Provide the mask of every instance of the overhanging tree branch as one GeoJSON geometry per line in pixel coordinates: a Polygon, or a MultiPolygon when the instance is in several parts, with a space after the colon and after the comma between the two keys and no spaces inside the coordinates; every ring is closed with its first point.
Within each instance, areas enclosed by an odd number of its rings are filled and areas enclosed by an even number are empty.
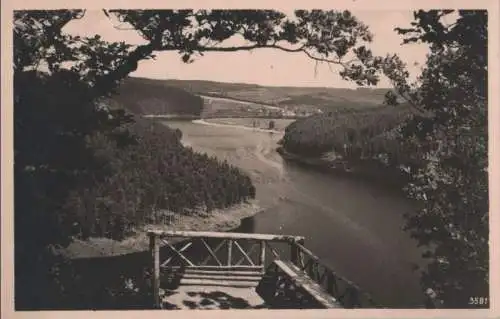
{"type": "Polygon", "coordinates": [[[378,82],[378,76],[374,71],[373,65],[368,65],[373,54],[361,44],[358,52],[357,43],[371,42],[372,36],[367,27],[348,12],[313,10],[296,10],[294,21],[280,12],[271,10],[202,10],[194,12],[190,10],[179,11],[171,10],[111,10],[117,16],[119,21],[132,25],[152,46],[153,51],[179,51],[184,62],[192,62],[191,56],[196,53],[202,55],[206,52],[227,52],[250,51],[256,49],[273,49],[290,53],[297,53],[301,52],[314,61],[342,66],[346,70],[342,77],[370,85],[378,82]],[[235,46],[222,46],[226,40],[238,35],[251,44],[235,46]],[[353,59],[346,63],[342,58],[351,52],[357,55],[361,53],[365,57],[353,59]],[[287,42],[295,47],[287,47],[277,43],[287,42]]]}

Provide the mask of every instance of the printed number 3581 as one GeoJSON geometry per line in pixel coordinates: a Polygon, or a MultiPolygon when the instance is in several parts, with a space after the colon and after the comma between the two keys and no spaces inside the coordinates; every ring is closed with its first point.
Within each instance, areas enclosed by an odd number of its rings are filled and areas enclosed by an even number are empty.
{"type": "Polygon", "coordinates": [[[469,305],[484,305],[488,304],[488,298],[484,297],[470,297],[469,300],[469,305]]]}

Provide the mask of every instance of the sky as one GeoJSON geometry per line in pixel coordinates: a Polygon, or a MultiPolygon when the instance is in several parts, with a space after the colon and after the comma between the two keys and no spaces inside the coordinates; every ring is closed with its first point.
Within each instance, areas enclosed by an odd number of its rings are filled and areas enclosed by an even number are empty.
{"type": "MultiPolygon", "coordinates": [[[[278,86],[346,87],[357,87],[353,83],[342,80],[334,68],[324,64],[317,64],[302,53],[289,53],[271,49],[258,49],[251,51],[226,53],[216,52],[205,53],[203,57],[196,57],[195,62],[191,64],[183,63],[179,54],[175,52],[162,52],[157,54],[157,59],[140,62],[137,70],[131,76],[161,79],[205,80],[224,82],[251,83],[263,85],[278,86]]],[[[406,64],[412,77],[418,76],[429,48],[423,44],[413,44],[401,45],[403,39],[394,31],[394,27],[409,27],[413,17],[412,11],[359,11],[351,10],[352,14],[368,26],[374,37],[373,41],[369,46],[376,55],[383,55],[390,53],[397,53],[406,64]]],[[[118,23],[107,18],[101,10],[88,10],[83,19],[70,22],[65,28],[65,32],[86,36],[92,36],[98,33],[104,40],[113,41],[124,41],[130,44],[141,44],[145,41],[133,30],[119,30],[115,27],[118,23]]],[[[390,87],[389,81],[382,79],[377,87],[390,87]]]]}

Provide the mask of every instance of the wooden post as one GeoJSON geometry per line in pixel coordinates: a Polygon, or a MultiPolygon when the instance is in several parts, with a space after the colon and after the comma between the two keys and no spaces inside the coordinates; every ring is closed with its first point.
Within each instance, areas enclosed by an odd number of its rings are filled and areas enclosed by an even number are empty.
{"type": "Polygon", "coordinates": [[[303,238],[301,238],[297,240],[297,244],[298,243],[303,246],[305,246],[305,239],[303,238]]]}
{"type": "Polygon", "coordinates": [[[327,287],[326,289],[329,294],[336,298],[338,297],[337,294],[338,294],[337,287],[336,279],[330,271],[328,271],[327,278],[327,287]]]}
{"type": "MultiPolygon", "coordinates": [[[[299,267],[300,269],[304,269],[305,265],[304,260],[304,253],[300,248],[299,250],[299,267]]],[[[303,246],[304,246],[304,239],[301,239],[297,242],[300,244],[303,246]]]]}
{"type": "MultiPolygon", "coordinates": [[[[305,265],[304,262],[304,255],[303,251],[298,248],[297,247],[298,254],[297,258],[298,258],[297,262],[297,266],[301,269],[303,269],[305,265]]],[[[296,242],[302,246],[306,245],[305,244],[305,240],[304,239],[300,239],[296,242]]]]}
{"type": "Polygon", "coordinates": [[[153,299],[154,297],[153,306],[156,310],[161,308],[160,294],[159,296],[160,290],[160,268],[159,247],[158,238],[155,234],[150,234],[150,249],[152,260],[152,279],[153,299]]]}
{"type": "Polygon", "coordinates": [[[291,253],[290,258],[293,264],[294,264],[300,268],[301,266],[300,262],[300,258],[302,254],[300,250],[297,245],[297,244],[304,245],[304,239],[299,239],[297,240],[293,240],[290,244],[290,249],[291,249],[290,253],[291,253]]]}
{"type": "Polygon", "coordinates": [[[295,241],[292,241],[290,244],[290,259],[293,264],[298,265],[298,248],[295,241]]]}
{"type": "Polygon", "coordinates": [[[264,241],[260,241],[260,264],[263,268],[264,270],[265,264],[265,243],[264,241]]]}
{"type": "Polygon", "coordinates": [[[232,241],[230,238],[228,241],[228,254],[227,265],[230,266],[231,266],[232,256],[232,241]]]}

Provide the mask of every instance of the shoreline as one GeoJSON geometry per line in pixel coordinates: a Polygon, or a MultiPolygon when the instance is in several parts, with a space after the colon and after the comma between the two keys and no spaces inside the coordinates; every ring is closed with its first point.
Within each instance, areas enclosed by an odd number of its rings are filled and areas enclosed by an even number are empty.
{"type": "Polygon", "coordinates": [[[196,119],[198,120],[193,120],[192,123],[210,126],[221,127],[227,127],[240,129],[252,131],[263,132],[278,134],[283,134],[284,132],[282,131],[274,130],[259,128],[255,128],[242,125],[232,124],[227,124],[211,122],[207,122],[206,120],[202,119],[196,119]]]}
{"type": "Polygon", "coordinates": [[[150,119],[171,120],[193,120],[200,119],[200,115],[194,115],[188,114],[184,115],[180,114],[149,114],[145,115],[139,115],[143,118],[150,119]]]}
{"type": "Polygon", "coordinates": [[[323,170],[329,173],[350,178],[362,179],[371,182],[376,182],[387,188],[404,194],[403,188],[406,182],[403,175],[392,169],[383,166],[374,162],[367,162],[360,164],[355,164],[344,161],[329,159],[327,153],[320,157],[306,157],[286,151],[281,145],[276,150],[279,155],[285,160],[316,169],[323,170]]]}
{"type": "Polygon", "coordinates": [[[196,95],[204,99],[220,100],[224,101],[228,101],[240,104],[249,105],[247,104],[253,105],[271,110],[278,111],[280,111],[284,109],[283,107],[279,107],[259,102],[240,99],[230,97],[226,97],[213,95],[208,95],[204,93],[196,93],[196,95]]]}
{"type": "MultiPolygon", "coordinates": [[[[209,213],[200,211],[190,215],[175,215],[173,222],[170,224],[147,224],[134,231],[134,234],[120,241],[102,237],[92,237],[86,240],[74,238],[72,243],[67,247],[58,250],[58,253],[72,260],[79,259],[113,257],[149,251],[149,239],[147,235],[147,231],[153,229],[158,230],[201,231],[224,232],[232,230],[241,226],[242,220],[263,212],[256,199],[247,200],[224,209],[216,209],[209,213]]],[[[187,116],[175,114],[170,114],[166,115],[144,115],[141,117],[159,120],[186,120],[196,124],[222,127],[226,126],[246,129],[257,130],[243,126],[214,123],[207,122],[196,116],[187,116]]],[[[181,142],[185,148],[192,145],[183,138],[181,142]]],[[[264,132],[283,133],[278,131],[259,129],[264,132]]],[[[176,243],[182,241],[182,238],[176,238],[170,243],[176,243]]]]}
{"type": "MultiPolygon", "coordinates": [[[[241,203],[225,209],[219,209],[209,213],[201,213],[190,215],[177,215],[174,221],[170,224],[151,224],[145,225],[134,234],[121,241],[100,237],[93,237],[86,240],[75,239],[69,246],[61,251],[61,254],[68,258],[73,260],[77,259],[113,257],[149,251],[149,239],[146,232],[153,229],[156,230],[201,231],[226,232],[237,228],[240,226],[243,219],[251,217],[263,211],[256,200],[250,200],[245,203],[241,203]]],[[[182,241],[182,238],[176,238],[169,243],[176,243],[182,241]]]]}
{"type": "MultiPolygon", "coordinates": [[[[102,257],[112,257],[147,251],[149,247],[149,239],[146,232],[151,229],[160,230],[182,230],[224,232],[239,228],[243,219],[251,217],[263,211],[259,205],[257,200],[253,199],[222,210],[215,210],[211,213],[202,212],[191,215],[176,215],[175,220],[172,224],[154,224],[144,225],[132,235],[121,241],[113,240],[101,237],[84,240],[75,239],[67,248],[62,250],[62,254],[71,259],[80,259],[102,257]]],[[[330,173],[345,176],[349,178],[361,178],[371,180],[384,181],[387,187],[402,192],[400,182],[392,180],[393,171],[370,165],[363,167],[359,165],[351,169],[347,169],[342,161],[335,161],[326,157],[306,157],[285,151],[281,146],[275,150],[285,160],[308,166],[312,168],[324,170],[330,173]]],[[[191,123],[202,125],[237,128],[250,131],[271,132],[283,135],[284,131],[269,130],[238,125],[208,122],[202,119],[194,119],[191,123]]],[[[191,147],[190,142],[183,138],[180,142],[186,147],[191,147]]],[[[172,243],[181,242],[182,238],[171,241],[172,243]]]]}
{"type": "MultiPolygon", "coordinates": [[[[176,215],[175,220],[170,225],[162,224],[148,224],[135,231],[135,234],[120,241],[110,239],[102,237],[92,237],[86,240],[75,239],[67,248],[60,250],[61,254],[71,259],[103,258],[121,256],[136,253],[145,252],[149,250],[149,239],[147,235],[147,231],[152,229],[159,230],[182,230],[224,232],[233,230],[241,226],[242,220],[253,216],[263,211],[255,198],[232,206],[225,209],[217,209],[210,213],[201,212],[191,215],[176,215]]],[[[282,131],[252,128],[241,125],[236,125],[208,122],[202,119],[196,118],[184,118],[194,124],[221,127],[229,127],[252,131],[271,132],[278,134],[283,134],[282,131]]],[[[171,115],[149,116],[143,116],[145,117],[158,120],[179,120],[178,115],[170,114],[171,115]]],[[[184,147],[191,147],[191,143],[183,137],[181,141],[184,147]]],[[[176,239],[169,242],[174,243],[182,241],[182,238],[176,239]]]]}

